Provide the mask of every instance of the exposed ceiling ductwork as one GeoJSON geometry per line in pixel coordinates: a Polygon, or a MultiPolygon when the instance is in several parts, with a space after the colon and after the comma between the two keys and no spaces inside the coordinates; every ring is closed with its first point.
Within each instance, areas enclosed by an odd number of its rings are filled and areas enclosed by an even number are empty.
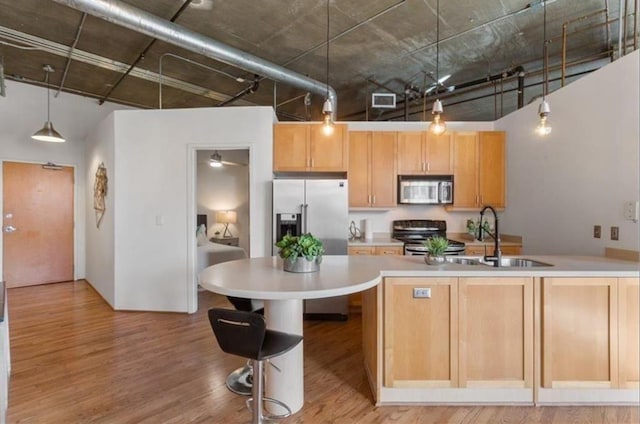
{"type": "Polygon", "coordinates": [[[262,76],[277,82],[287,84],[309,92],[324,96],[328,91],[334,106],[334,116],[337,110],[337,96],[335,90],[326,84],[227,45],[202,35],[118,0],[52,0],[56,2],[110,22],[219,61],[262,76]]]}

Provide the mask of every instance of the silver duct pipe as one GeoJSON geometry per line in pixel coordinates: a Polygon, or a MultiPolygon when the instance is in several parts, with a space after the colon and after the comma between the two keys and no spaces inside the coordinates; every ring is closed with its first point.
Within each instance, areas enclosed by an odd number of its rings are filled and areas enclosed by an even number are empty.
{"type": "Polygon", "coordinates": [[[335,90],[326,84],[232,47],[182,27],[174,23],[117,0],[52,0],[59,3],[118,25],[180,47],[227,64],[264,77],[299,88],[303,90],[324,96],[328,93],[334,107],[334,119],[337,111],[337,96],[335,90]]]}

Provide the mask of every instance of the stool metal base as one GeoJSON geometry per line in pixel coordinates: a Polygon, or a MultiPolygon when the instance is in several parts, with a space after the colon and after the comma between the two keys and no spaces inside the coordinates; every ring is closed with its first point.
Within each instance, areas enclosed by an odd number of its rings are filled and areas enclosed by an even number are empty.
{"type": "Polygon", "coordinates": [[[228,389],[234,393],[245,396],[249,396],[252,394],[253,378],[253,370],[251,366],[245,365],[245,366],[237,369],[228,375],[226,381],[226,385],[228,389]]]}

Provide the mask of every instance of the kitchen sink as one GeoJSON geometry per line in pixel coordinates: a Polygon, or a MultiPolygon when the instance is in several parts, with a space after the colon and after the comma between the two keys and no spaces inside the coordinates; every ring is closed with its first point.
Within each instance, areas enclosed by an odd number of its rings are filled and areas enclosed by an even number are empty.
{"type": "MultiPolygon", "coordinates": [[[[554,265],[547,263],[525,258],[508,258],[502,257],[500,263],[500,267],[507,268],[518,268],[541,267],[549,267],[554,265]]],[[[480,260],[480,263],[485,264],[483,265],[493,266],[494,263],[489,261],[480,260]]]]}
{"type": "Polygon", "coordinates": [[[463,265],[479,265],[481,264],[480,260],[481,258],[476,259],[474,258],[466,258],[458,256],[446,256],[446,262],[451,263],[463,265]]]}

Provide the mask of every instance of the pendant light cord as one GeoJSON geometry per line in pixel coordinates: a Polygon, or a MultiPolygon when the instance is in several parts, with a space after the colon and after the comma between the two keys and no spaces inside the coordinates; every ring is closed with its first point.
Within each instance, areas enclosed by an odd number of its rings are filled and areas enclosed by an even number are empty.
{"type": "Polygon", "coordinates": [[[330,43],[329,39],[330,35],[330,27],[329,29],[330,23],[329,12],[330,0],[327,0],[326,7],[327,28],[326,31],[326,87],[326,96],[329,100],[329,47],[330,43]]]}
{"type": "Polygon", "coordinates": [[[47,122],[50,122],[50,98],[49,79],[49,71],[45,69],[45,81],[47,93],[47,122]]]}
{"type": "Polygon", "coordinates": [[[543,91],[543,102],[547,93],[548,69],[546,50],[546,0],[543,0],[543,44],[542,42],[543,47],[542,51],[543,57],[543,74],[544,78],[543,91]]]}
{"type": "Polygon", "coordinates": [[[439,25],[440,27],[439,20],[440,22],[439,13],[439,0],[436,1],[437,8],[437,12],[436,33],[436,88],[435,90],[436,98],[438,98],[439,84],[440,84],[439,79],[439,25]]]}

